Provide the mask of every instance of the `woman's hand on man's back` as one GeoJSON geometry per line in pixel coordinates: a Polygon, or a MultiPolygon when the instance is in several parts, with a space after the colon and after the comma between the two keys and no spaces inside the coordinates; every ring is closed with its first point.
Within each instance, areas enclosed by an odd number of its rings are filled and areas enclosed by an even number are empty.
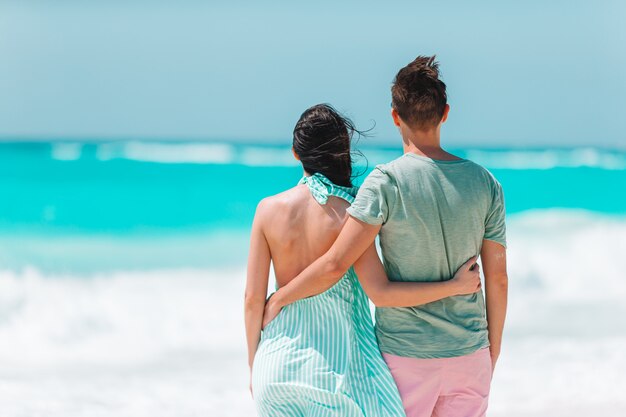
{"type": "Polygon", "coordinates": [[[474,256],[464,263],[457,271],[451,281],[454,285],[456,295],[462,295],[475,293],[481,290],[480,269],[480,265],[476,263],[478,257],[474,256]]]}

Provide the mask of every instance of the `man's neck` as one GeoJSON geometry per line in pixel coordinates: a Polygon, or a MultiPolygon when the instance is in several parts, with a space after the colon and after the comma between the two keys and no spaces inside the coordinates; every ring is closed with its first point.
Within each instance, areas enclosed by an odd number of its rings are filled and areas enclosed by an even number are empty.
{"type": "Polygon", "coordinates": [[[417,131],[403,132],[403,149],[404,153],[412,153],[433,159],[440,160],[458,160],[459,158],[447,152],[441,148],[440,141],[440,129],[434,129],[427,131],[417,131]]]}

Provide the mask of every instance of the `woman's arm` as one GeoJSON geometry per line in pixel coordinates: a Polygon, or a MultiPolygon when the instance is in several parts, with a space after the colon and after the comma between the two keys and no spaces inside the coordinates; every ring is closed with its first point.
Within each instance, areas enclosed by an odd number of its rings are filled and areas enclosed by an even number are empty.
{"type": "Polygon", "coordinates": [[[267,204],[262,201],[258,206],[253,223],[250,241],[250,246],[247,269],[247,279],[245,293],[245,302],[244,307],[246,334],[248,349],[248,362],[251,369],[260,338],[261,331],[268,286],[269,271],[271,259],[270,250],[263,231],[263,227],[264,219],[267,215],[267,204]]]}
{"type": "Polygon", "coordinates": [[[480,290],[480,280],[479,267],[476,263],[477,257],[473,257],[460,267],[453,278],[447,281],[437,282],[397,282],[389,281],[373,243],[358,260],[353,266],[363,288],[368,296],[377,307],[410,307],[428,303],[452,296],[464,294],[470,294],[480,290]]]}

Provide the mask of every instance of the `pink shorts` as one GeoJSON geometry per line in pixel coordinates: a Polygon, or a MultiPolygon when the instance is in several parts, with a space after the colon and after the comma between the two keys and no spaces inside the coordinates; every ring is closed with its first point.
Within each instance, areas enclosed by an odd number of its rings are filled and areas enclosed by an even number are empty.
{"type": "Polygon", "coordinates": [[[488,401],[492,371],[491,359],[488,347],[464,356],[448,358],[423,359],[404,357],[383,353],[384,358],[398,387],[406,413],[408,417],[485,417],[488,401]]]}

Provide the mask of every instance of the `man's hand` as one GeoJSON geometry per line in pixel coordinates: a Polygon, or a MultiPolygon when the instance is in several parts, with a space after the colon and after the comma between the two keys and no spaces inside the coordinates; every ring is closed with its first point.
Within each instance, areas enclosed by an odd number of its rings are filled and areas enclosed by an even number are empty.
{"type": "Polygon", "coordinates": [[[276,298],[273,296],[266,302],[264,311],[262,327],[263,329],[279,314],[283,307],[276,302],[276,298]]]}
{"type": "Polygon", "coordinates": [[[474,256],[462,265],[457,271],[451,281],[455,288],[456,295],[462,295],[475,293],[481,290],[480,271],[480,266],[476,262],[478,256],[474,256]]]}

